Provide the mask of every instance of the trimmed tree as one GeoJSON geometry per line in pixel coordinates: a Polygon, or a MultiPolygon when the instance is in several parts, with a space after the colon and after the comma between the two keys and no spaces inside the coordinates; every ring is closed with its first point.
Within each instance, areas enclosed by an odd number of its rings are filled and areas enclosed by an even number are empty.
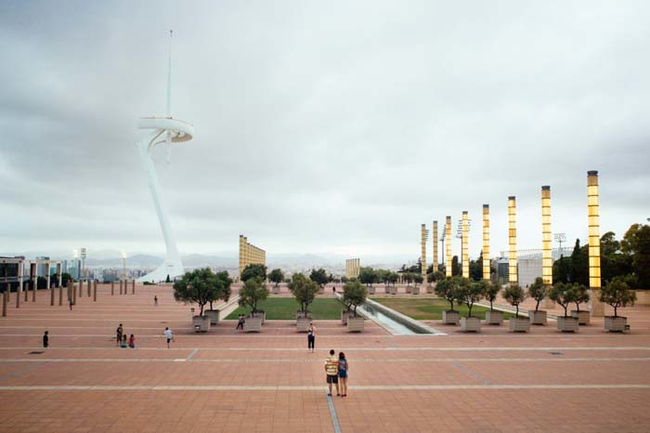
{"type": "Polygon", "coordinates": [[[473,281],[469,284],[464,284],[460,286],[459,291],[459,300],[465,303],[468,308],[468,317],[472,317],[472,309],[474,304],[484,298],[486,293],[487,283],[483,281],[473,281]]]}
{"type": "Polygon", "coordinates": [[[528,295],[536,301],[535,311],[539,311],[540,302],[544,300],[548,295],[548,287],[544,283],[542,277],[537,277],[534,282],[530,286],[528,290],[528,295]]]}
{"type": "Polygon", "coordinates": [[[633,306],[636,300],[636,293],[632,291],[622,277],[616,277],[600,290],[600,301],[609,305],[614,309],[614,317],[618,317],[617,313],[617,309],[621,307],[633,306]]]}
{"type": "Polygon", "coordinates": [[[516,313],[515,317],[520,317],[518,316],[519,310],[519,305],[526,299],[526,295],[523,289],[517,284],[512,284],[506,288],[504,293],[504,297],[506,301],[516,308],[516,313]]]}
{"type": "Polygon", "coordinates": [[[365,301],[367,297],[368,292],[366,286],[362,284],[358,281],[354,280],[355,281],[349,281],[344,285],[343,298],[342,297],[343,303],[347,305],[349,309],[352,309],[355,317],[357,315],[356,310],[358,306],[362,305],[365,301]]]}
{"type": "Polygon", "coordinates": [[[190,272],[186,272],[180,280],[175,282],[173,286],[175,300],[180,301],[186,304],[194,303],[198,304],[200,311],[199,315],[202,316],[205,305],[213,301],[217,300],[217,278],[210,268],[196,269],[190,272]]]}
{"type": "Polygon", "coordinates": [[[485,298],[485,299],[489,301],[490,305],[490,311],[494,311],[493,306],[493,302],[496,300],[501,289],[501,287],[498,283],[494,282],[495,283],[486,283],[485,298]]]}
{"type": "Polygon", "coordinates": [[[420,274],[414,274],[414,281],[416,286],[420,284],[424,281],[424,277],[420,274]]]}
{"type": "Polygon", "coordinates": [[[321,268],[317,270],[313,269],[312,270],[310,274],[310,279],[315,282],[321,287],[328,283],[329,282],[329,278],[327,272],[323,269],[321,268]]]}
{"type": "Polygon", "coordinates": [[[575,293],[573,302],[575,303],[577,312],[580,312],[580,304],[584,303],[588,303],[590,299],[590,295],[586,286],[582,284],[578,283],[574,283],[572,289],[575,293]]]}
{"type": "Polygon", "coordinates": [[[459,299],[459,290],[461,286],[459,280],[463,277],[453,277],[449,278],[446,278],[438,282],[435,288],[435,294],[440,297],[448,301],[450,305],[450,312],[454,312],[454,302],[459,299]]]}
{"type": "Polygon", "coordinates": [[[241,281],[244,282],[252,278],[260,278],[262,281],[266,280],[267,274],[267,266],[260,264],[250,264],[245,267],[240,276],[241,281]]]}
{"type": "Polygon", "coordinates": [[[372,267],[361,267],[358,278],[359,281],[367,286],[371,285],[378,281],[378,274],[374,271],[372,267]]]}
{"type": "Polygon", "coordinates": [[[233,282],[229,275],[227,271],[220,271],[215,274],[215,280],[213,284],[213,290],[215,291],[214,298],[209,301],[211,311],[213,308],[213,302],[217,300],[222,300],[227,303],[231,295],[231,286],[233,282]]]}
{"type": "Polygon", "coordinates": [[[559,282],[553,285],[549,293],[550,299],[559,304],[564,310],[564,317],[568,317],[568,312],[567,310],[570,303],[575,302],[575,298],[577,293],[573,288],[572,284],[567,284],[559,282]]]}
{"type": "Polygon", "coordinates": [[[319,289],[319,285],[314,281],[301,274],[294,274],[291,283],[287,286],[301,307],[300,311],[304,313],[308,312],[308,307],[313,301],[319,289]]]}
{"type": "Polygon", "coordinates": [[[388,279],[387,281],[394,286],[399,279],[399,274],[396,272],[389,272],[387,277],[388,279]]]}
{"type": "Polygon", "coordinates": [[[260,277],[254,277],[247,280],[239,292],[240,299],[238,300],[240,306],[247,306],[251,308],[251,315],[254,316],[259,311],[257,308],[259,302],[264,300],[268,297],[269,293],[268,289],[260,277]]]}
{"type": "Polygon", "coordinates": [[[274,283],[275,287],[279,287],[277,286],[284,281],[284,274],[281,269],[277,268],[279,269],[274,269],[269,273],[268,277],[270,281],[274,283]]]}

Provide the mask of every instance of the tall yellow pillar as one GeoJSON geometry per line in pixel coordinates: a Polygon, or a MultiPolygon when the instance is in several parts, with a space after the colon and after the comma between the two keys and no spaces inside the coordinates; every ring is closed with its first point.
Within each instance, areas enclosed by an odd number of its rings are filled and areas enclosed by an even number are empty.
{"type": "Polygon", "coordinates": [[[469,226],[468,211],[462,211],[462,234],[461,245],[462,267],[462,276],[465,278],[469,278],[469,255],[468,248],[469,250],[468,242],[469,230],[469,226]]]}
{"type": "Polygon", "coordinates": [[[432,231],[432,264],[434,274],[438,269],[438,232],[438,222],[433,220],[432,231]]]}
{"type": "Polygon", "coordinates": [[[490,281],[490,262],[489,225],[489,205],[484,203],[483,208],[483,240],[482,263],[482,270],[483,280],[490,281]]]}
{"type": "Polygon", "coordinates": [[[426,282],[427,261],[426,256],[426,225],[421,223],[421,274],[425,282],[426,282]]]}
{"type": "Polygon", "coordinates": [[[510,284],[515,284],[518,282],[517,267],[517,246],[516,239],[517,235],[516,224],[516,197],[511,195],[508,199],[508,211],[509,233],[509,273],[508,280],[510,284]]]}
{"type": "Polygon", "coordinates": [[[588,219],[589,241],[589,284],[591,291],[591,312],[592,316],[600,317],[604,316],[604,305],[600,302],[598,298],[600,294],[601,282],[600,251],[600,233],[599,210],[599,192],[598,171],[588,171],[587,190],[588,188],[588,219]]]}
{"type": "Polygon", "coordinates": [[[545,285],[552,285],[553,281],[553,264],[552,251],[551,228],[551,195],[550,186],[542,186],[541,189],[542,211],[542,278],[545,285]]]}
{"type": "Polygon", "coordinates": [[[452,277],[452,247],[451,242],[452,244],[451,227],[451,216],[446,216],[445,237],[446,237],[445,250],[446,261],[445,266],[445,271],[446,277],[452,277]]]}

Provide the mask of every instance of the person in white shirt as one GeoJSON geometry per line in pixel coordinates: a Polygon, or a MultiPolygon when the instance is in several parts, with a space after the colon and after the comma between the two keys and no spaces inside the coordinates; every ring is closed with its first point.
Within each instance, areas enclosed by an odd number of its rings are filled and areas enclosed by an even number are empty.
{"type": "Polygon", "coordinates": [[[170,348],[170,342],[174,340],[173,334],[171,330],[167,327],[165,328],[164,335],[166,336],[167,342],[167,348],[170,348]]]}

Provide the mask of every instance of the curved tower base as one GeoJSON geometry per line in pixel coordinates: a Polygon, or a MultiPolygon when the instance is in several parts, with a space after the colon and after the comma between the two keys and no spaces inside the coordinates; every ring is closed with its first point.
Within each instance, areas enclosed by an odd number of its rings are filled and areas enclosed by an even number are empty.
{"type": "Polygon", "coordinates": [[[172,282],[174,278],[182,276],[184,273],[184,269],[180,259],[176,263],[166,260],[155,270],[144,276],[137,279],[136,281],[140,283],[147,282],[154,282],[154,283],[166,281],[168,276],[172,282]]]}

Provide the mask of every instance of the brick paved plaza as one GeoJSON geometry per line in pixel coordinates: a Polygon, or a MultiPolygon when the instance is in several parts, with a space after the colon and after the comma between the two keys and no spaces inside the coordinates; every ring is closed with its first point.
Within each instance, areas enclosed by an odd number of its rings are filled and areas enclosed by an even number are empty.
{"type": "Polygon", "coordinates": [[[505,327],[484,327],[480,335],[461,334],[458,327],[445,327],[435,322],[429,322],[448,336],[390,336],[381,328],[368,322],[364,334],[349,335],[339,321],[317,321],[316,354],[307,353],[305,334],[297,334],[292,321],[268,321],[261,334],[238,334],[232,321],[222,322],[208,334],[195,334],[191,326],[190,306],[174,303],[171,287],[138,287],[136,295],[110,296],[110,287],[100,285],[98,303],[82,296],[72,312],[65,306],[50,307],[48,292],[38,292],[37,303],[23,302],[17,311],[11,301],[7,317],[0,319],[0,432],[205,432],[334,432],[338,426],[342,432],[588,432],[650,432],[650,309],[640,306],[622,311],[630,318],[632,332],[625,335],[603,333],[601,318],[575,335],[557,333],[553,321],[546,327],[534,327],[529,334],[510,334],[505,327]],[[324,383],[323,361],[328,349],[344,350],[350,363],[350,390],[347,398],[334,398],[330,409],[324,383]],[[116,348],[114,333],[118,324],[123,322],[126,334],[135,333],[137,349],[116,348]],[[168,350],[162,332],[167,325],[175,332],[176,340],[168,350]],[[50,333],[50,348],[42,350],[41,337],[46,328],[50,333]],[[160,300],[158,307],[153,306],[154,292],[160,300]]]}

